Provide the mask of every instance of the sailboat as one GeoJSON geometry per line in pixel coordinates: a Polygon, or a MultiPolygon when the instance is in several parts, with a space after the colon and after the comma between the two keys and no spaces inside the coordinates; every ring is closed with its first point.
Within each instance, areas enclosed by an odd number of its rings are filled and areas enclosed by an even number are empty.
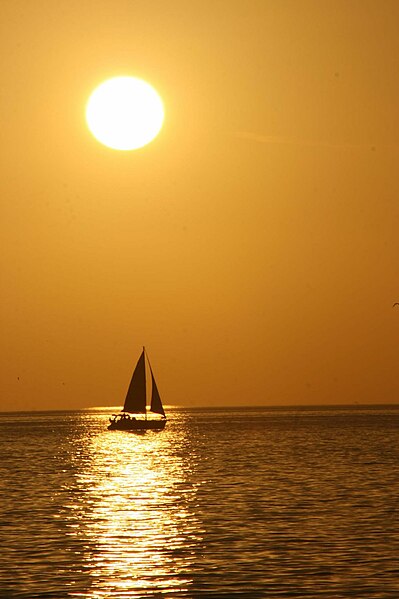
{"type": "Polygon", "coordinates": [[[164,410],[147,353],[144,346],[134,371],[132,377],[121,413],[110,418],[109,430],[138,431],[149,430],[160,430],[164,429],[166,422],[166,418],[164,410]],[[149,370],[151,377],[151,394],[150,411],[156,414],[160,414],[163,419],[152,419],[147,417],[147,395],[146,372],[146,363],[148,363],[149,370]],[[144,414],[145,418],[137,418],[129,414],[139,415],[144,414]]]}

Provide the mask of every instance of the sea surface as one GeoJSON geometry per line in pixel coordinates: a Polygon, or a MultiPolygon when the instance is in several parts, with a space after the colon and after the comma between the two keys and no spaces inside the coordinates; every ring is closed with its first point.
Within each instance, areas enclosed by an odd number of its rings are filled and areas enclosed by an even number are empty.
{"type": "Polygon", "coordinates": [[[71,598],[247,598],[399,598],[399,407],[358,407],[354,408],[236,409],[169,409],[166,430],[141,434],[107,430],[109,411],[2,413],[0,419],[0,599],[71,598]]]}

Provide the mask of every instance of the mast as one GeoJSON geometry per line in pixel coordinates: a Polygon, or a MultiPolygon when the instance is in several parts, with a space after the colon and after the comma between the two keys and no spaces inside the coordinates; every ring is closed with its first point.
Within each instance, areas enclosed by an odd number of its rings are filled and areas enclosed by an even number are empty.
{"type": "MultiPolygon", "coordinates": [[[[145,420],[147,420],[147,394],[146,385],[145,388],[145,420]]],[[[143,356],[145,356],[146,355],[145,346],[143,346],[143,356]]],[[[147,355],[147,359],[148,361],[148,357],[147,355]]],[[[145,363],[145,359],[144,357],[144,361],[145,363]]],[[[144,369],[145,371],[145,366],[144,369]]]]}

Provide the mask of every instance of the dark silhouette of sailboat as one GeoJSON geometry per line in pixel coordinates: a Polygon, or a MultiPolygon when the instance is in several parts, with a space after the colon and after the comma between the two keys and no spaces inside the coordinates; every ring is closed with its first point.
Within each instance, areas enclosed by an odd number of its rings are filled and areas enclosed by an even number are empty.
{"type": "Polygon", "coordinates": [[[164,429],[166,422],[166,417],[150,363],[144,346],[143,350],[135,368],[127,393],[123,409],[119,415],[114,415],[110,420],[109,430],[139,431],[148,430],[160,430],[164,429]],[[151,378],[151,394],[150,411],[161,415],[163,419],[152,419],[147,417],[147,395],[146,372],[146,361],[148,365],[151,378]],[[145,418],[137,418],[129,414],[139,415],[144,414],[145,418]]]}

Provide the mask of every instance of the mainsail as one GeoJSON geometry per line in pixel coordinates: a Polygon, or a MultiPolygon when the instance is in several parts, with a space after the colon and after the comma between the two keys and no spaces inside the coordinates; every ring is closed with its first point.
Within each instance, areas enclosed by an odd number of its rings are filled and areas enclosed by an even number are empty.
{"type": "Polygon", "coordinates": [[[145,367],[145,355],[144,349],[138,361],[131,380],[126,397],[123,410],[124,412],[137,413],[146,413],[146,390],[145,367]]]}

